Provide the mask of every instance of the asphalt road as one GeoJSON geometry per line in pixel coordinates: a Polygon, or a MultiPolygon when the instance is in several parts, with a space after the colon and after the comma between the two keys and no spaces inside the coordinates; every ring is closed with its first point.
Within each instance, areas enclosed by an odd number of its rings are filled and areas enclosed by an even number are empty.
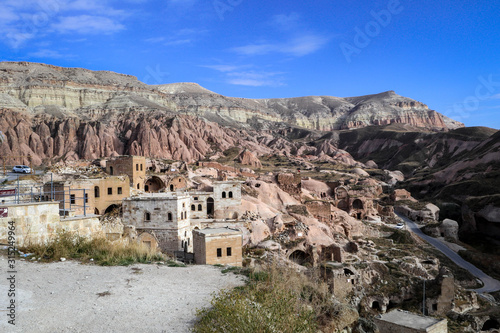
{"type": "MultiPolygon", "coordinates": [[[[3,171],[0,171],[0,183],[6,180],[8,181],[17,180],[17,177],[20,177],[25,176],[30,174],[8,172],[5,174],[3,174],[3,171]]],[[[34,170],[36,175],[42,175],[43,173],[43,171],[39,170],[34,170]]]]}
{"type": "Polygon", "coordinates": [[[417,235],[432,245],[444,254],[459,266],[467,270],[473,275],[478,278],[483,282],[484,286],[478,289],[473,290],[479,293],[488,292],[492,292],[500,290],[500,281],[493,278],[486,274],[478,268],[465,260],[439,240],[429,236],[423,233],[419,228],[416,223],[405,217],[401,215],[397,214],[400,218],[404,220],[407,225],[409,230],[417,235]]]}

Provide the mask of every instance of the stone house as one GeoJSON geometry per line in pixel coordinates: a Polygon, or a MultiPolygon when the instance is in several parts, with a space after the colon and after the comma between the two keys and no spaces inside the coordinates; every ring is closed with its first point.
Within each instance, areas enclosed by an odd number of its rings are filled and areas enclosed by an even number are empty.
{"type": "Polygon", "coordinates": [[[193,252],[190,218],[190,205],[191,199],[189,195],[185,194],[157,193],[135,197],[127,198],[123,200],[123,221],[127,224],[134,226],[138,233],[148,233],[155,237],[161,250],[168,253],[173,253],[177,251],[193,252]]]}
{"type": "Polygon", "coordinates": [[[123,200],[123,223],[134,226],[138,233],[147,232],[156,237],[159,247],[166,252],[183,251],[192,252],[193,248],[192,239],[192,228],[200,228],[204,225],[210,224],[216,220],[237,219],[241,204],[241,181],[221,181],[213,183],[213,192],[171,192],[146,194],[129,198],[123,200]]]}
{"type": "Polygon", "coordinates": [[[214,212],[214,219],[237,219],[240,217],[240,213],[239,208],[241,204],[241,181],[217,181],[213,183],[214,212]]]}
{"type": "Polygon", "coordinates": [[[242,266],[242,231],[226,228],[216,228],[214,229],[208,228],[200,230],[195,229],[193,232],[193,240],[195,260],[196,264],[217,264],[237,266],[242,266]]]}
{"type": "Polygon", "coordinates": [[[107,176],[103,178],[87,179],[74,179],[50,183],[50,182],[44,184],[44,194],[47,199],[51,198],[51,191],[53,191],[53,199],[60,202],[60,210],[71,215],[103,214],[111,211],[121,205],[123,199],[130,196],[130,182],[128,176],[107,176]]]}
{"type": "Polygon", "coordinates": [[[142,156],[120,156],[106,162],[106,172],[110,175],[127,175],[130,180],[130,186],[135,189],[140,190],[144,190],[144,186],[146,181],[146,158],[142,156]]]}

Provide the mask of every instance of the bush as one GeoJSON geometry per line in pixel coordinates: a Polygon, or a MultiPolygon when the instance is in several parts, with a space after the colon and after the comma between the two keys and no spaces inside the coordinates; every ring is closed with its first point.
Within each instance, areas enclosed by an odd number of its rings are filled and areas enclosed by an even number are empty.
{"type": "Polygon", "coordinates": [[[210,308],[198,310],[199,321],[195,324],[194,331],[198,333],[215,332],[317,332],[318,328],[328,323],[336,308],[332,301],[331,295],[326,284],[307,277],[293,270],[273,268],[269,270],[250,274],[248,282],[246,286],[232,290],[224,290],[214,295],[210,308]]]}
{"type": "Polygon", "coordinates": [[[44,261],[51,261],[60,260],[60,258],[77,259],[87,262],[93,259],[95,263],[103,266],[128,265],[135,263],[148,263],[155,260],[164,260],[163,254],[155,253],[143,244],[135,243],[126,244],[122,243],[113,243],[104,238],[90,239],[67,232],[61,232],[51,241],[45,245],[31,245],[20,249],[26,253],[33,253],[36,257],[40,257],[44,261]]]}

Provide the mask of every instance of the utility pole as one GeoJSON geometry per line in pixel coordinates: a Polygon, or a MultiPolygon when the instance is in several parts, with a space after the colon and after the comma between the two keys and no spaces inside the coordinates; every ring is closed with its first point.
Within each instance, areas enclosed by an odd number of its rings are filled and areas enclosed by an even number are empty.
{"type": "Polygon", "coordinates": [[[424,317],[425,315],[425,281],[426,281],[424,278],[423,283],[423,304],[422,309],[424,317]]]}

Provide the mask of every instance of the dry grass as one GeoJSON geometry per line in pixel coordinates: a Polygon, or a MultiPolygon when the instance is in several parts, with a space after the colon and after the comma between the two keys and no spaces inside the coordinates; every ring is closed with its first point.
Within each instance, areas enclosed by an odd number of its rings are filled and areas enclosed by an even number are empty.
{"type": "Polygon", "coordinates": [[[250,273],[248,282],[246,286],[230,290],[221,291],[213,297],[210,308],[198,310],[199,320],[195,326],[194,332],[308,332],[317,332],[320,327],[332,327],[332,322],[338,312],[338,304],[333,303],[331,294],[327,285],[315,276],[307,276],[287,268],[281,268],[274,266],[265,271],[250,273]]]}
{"type": "Polygon", "coordinates": [[[90,262],[91,260],[97,264],[105,266],[124,265],[129,265],[135,263],[147,263],[165,259],[161,254],[153,252],[144,244],[132,243],[111,242],[103,238],[93,239],[89,239],[67,232],[61,232],[51,241],[45,245],[32,245],[19,249],[26,253],[32,253],[43,261],[55,261],[63,258],[80,260],[84,262],[90,262]]]}

